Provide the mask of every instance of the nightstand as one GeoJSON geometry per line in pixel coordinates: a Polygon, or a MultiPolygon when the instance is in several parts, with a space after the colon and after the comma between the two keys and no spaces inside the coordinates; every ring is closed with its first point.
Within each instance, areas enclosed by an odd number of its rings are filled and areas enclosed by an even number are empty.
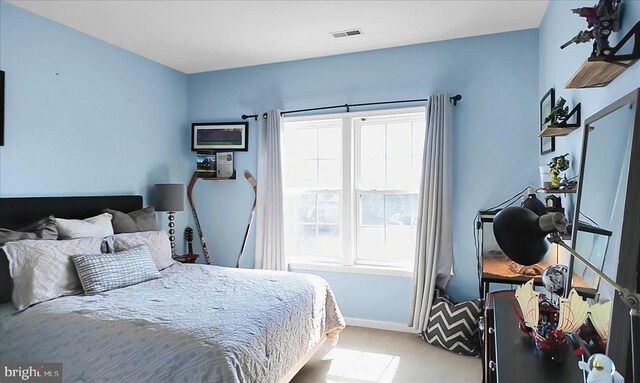
{"type": "Polygon", "coordinates": [[[184,255],[174,256],[173,259],[181,263],[195,263],[195,261],[199,258],[199,254],[186,254],[184,255]]]}

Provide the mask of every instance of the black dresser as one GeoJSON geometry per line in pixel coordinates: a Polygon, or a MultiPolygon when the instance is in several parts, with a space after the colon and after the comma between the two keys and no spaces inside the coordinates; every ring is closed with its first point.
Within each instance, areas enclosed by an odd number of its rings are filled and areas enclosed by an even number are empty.
{"type": "Polygon", "coordinates": [[[577,364],[581,357],[573,355],[574,349],[571,341],[565,353],[565,359],[563,363],[556,363],[536,349],[532,340],[518,328],[518,320],[513,308],[518,306],[513,291],[503,291],[487,294],[485,305],[484,347],[484,382],[489,383],[555,383],[583,383],[583,375],[577,364]]]}

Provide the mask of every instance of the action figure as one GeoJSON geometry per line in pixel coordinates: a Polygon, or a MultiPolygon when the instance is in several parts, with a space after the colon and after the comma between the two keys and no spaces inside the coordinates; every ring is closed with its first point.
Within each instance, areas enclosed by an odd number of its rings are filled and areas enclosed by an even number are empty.
{"type": "Polygon", "coordinates": [[[566,154],[552,158],[552,161],[548,165],[550,168],[551,180],[551,184],[552,188],[558,188],[561,184],[562,180],[560,176],[560,172],[567,170],[569,167],[569,160],[566,159],[566,156],[568,156],[568,152],[566,154]]]}
{"type": "Polygon", "coordinates": [[[617,31],[619,27],[620,9],[620,4],[622,0],[599,0],[598,4],[591,7],[584,7],[571,10],[573,13],[585,18],[588,25],[588,29],[580,32],[573,38],[561,46],[561,50],[574,43],[585,43],[595,39],[593,46],[592,57],[601,56],[609,56],[611,53],[611,47],[609,43],[609,38],[612,32],[617,31]]]}
{"type": "Polygon", "coordinates": [[[551,110],[550,115],[545,118],[545,123],[551,123],[551,125],[556,125],[564,122],[567,120],[569,112],[569,108],[566,104],[566,100],[561,97],[557,101],[555,107],[551,110]]]}

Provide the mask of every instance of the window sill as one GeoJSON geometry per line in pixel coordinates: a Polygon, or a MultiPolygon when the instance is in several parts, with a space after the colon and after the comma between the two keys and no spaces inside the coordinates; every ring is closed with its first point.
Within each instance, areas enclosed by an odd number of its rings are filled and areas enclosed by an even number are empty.
{"type": "Polygon", "coordinates": [[[399,267],[359,265],[342,265],[334,263],[328,263],[305,261],[293,261],[288,264],[288,270],[299,270],[322,271],[342,273],[391,276],[411,278],[413,275],[413,270],[399,267]]]}

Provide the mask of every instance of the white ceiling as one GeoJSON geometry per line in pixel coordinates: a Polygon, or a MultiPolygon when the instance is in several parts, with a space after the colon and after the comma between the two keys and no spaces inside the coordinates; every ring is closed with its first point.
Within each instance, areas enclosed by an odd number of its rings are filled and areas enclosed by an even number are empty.
{"type": "Polygon", "coordinates": [[[191,73],[339,54],[538,27],[549,0],[531,0],[509,1],[504,0],[376,1],[139,1],[64,1],[58,0],[36,1],[12,1],[10,3],[185,73],[191,73]],[[328,33],[360,27],[365,35],[335,39],[328,33]]]}

